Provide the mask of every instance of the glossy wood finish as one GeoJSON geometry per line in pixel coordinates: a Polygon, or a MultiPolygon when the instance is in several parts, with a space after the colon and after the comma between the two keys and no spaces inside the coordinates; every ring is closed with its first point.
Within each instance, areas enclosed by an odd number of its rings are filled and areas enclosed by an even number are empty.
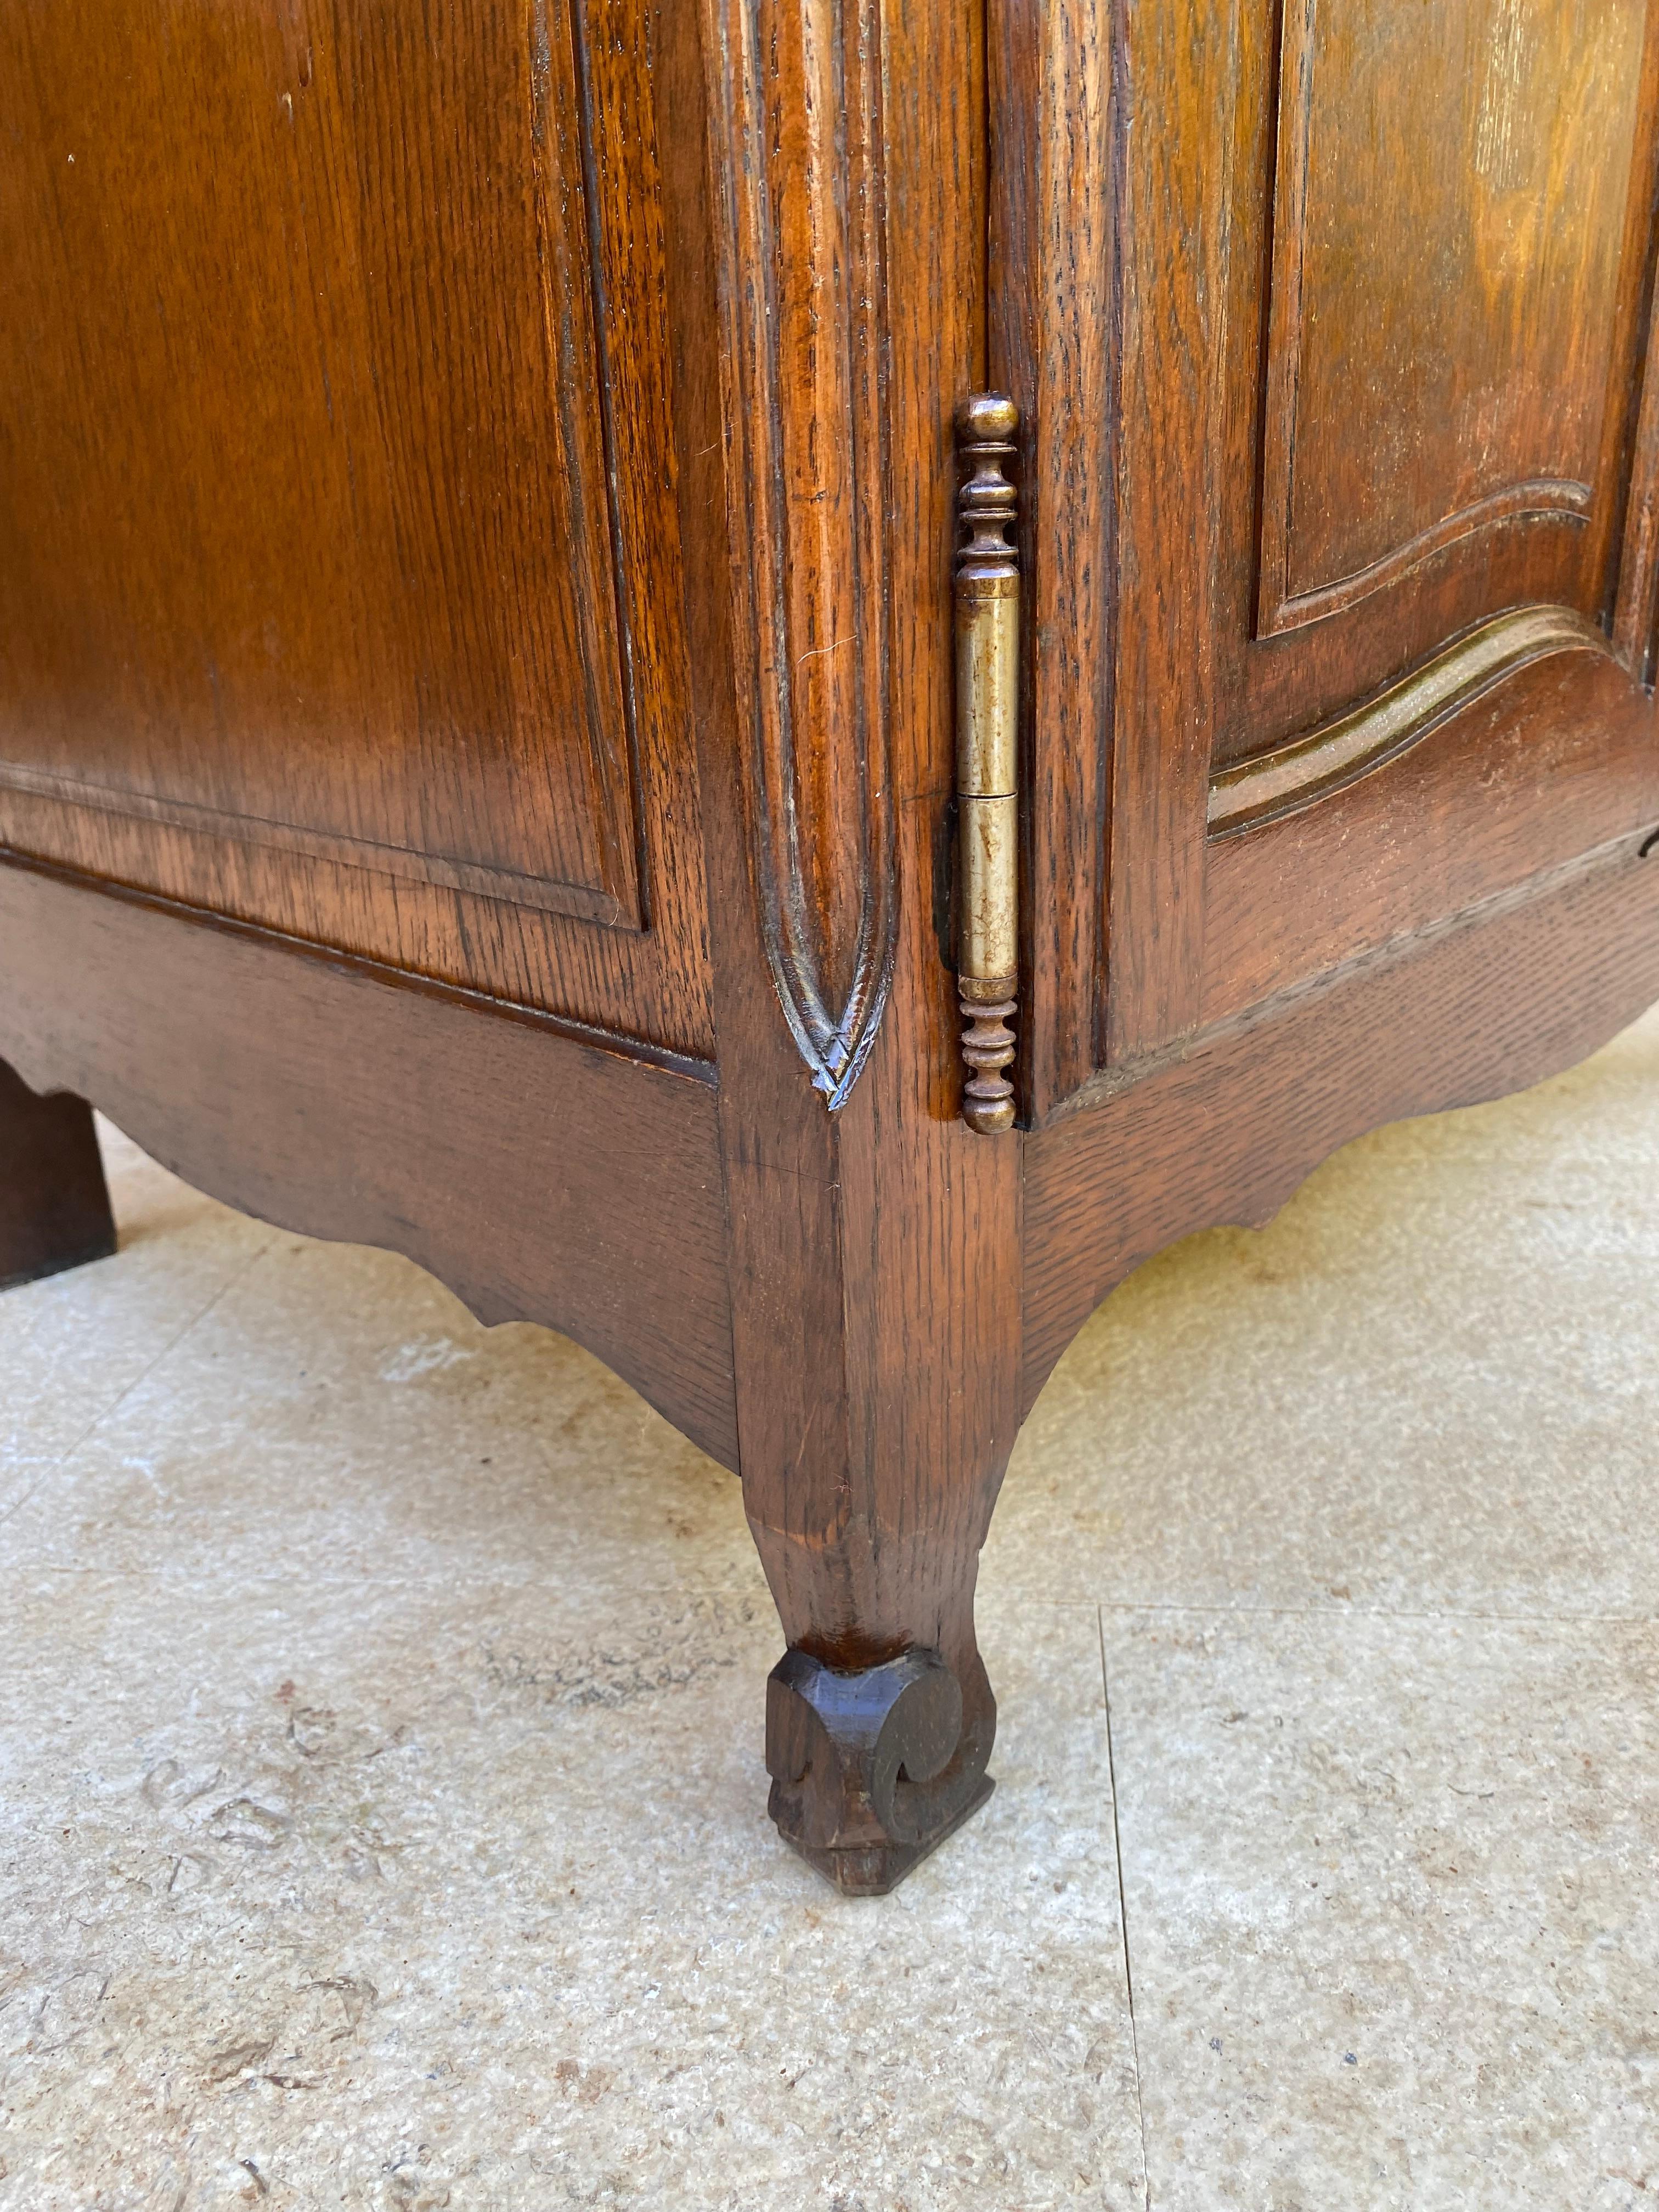
{"type": "Polygon", "coordinates": [[[428,22],[395,10],[89,3],[70,9],[0,9],[0,77],[15,88],[15,132],[0,180],[0,252],[9,272],[0,368],[12,399],[0,544],[0,834],[18,848],[429,974],[697,1052],[711,1047],[686,686],[664,295],[661,158],[649,69],[650,0],[469,0],[428,22]]]}
{"type": "Polygon", "coordinates": [[[1605,634],[1568,608],[1547,605],[1509,610],[1480,624],[1376,696],[1302,735],[1212,773],[1207,818],[1212,840],[1235,836],[1265,823],[1304,810],[1382,768],[1440,725],[1535,662],[1568,653],[1608,654],[1605,634]]]}
{"type": "Polygon", "coordinates": [[[893,482],[890,294],[885,274],[889,154],[884,119],[882,11],[876,0],[827,7],[775,1],[717,10],[708,94],[722,192],[725,416],[735,436],[728,480],[738,617],[732,639],[744,662],[736,705],[767,956],[786,1016],[825,1098],[838,1106],[856,1079],[884,1010],[896,944],[894,771],[890,732],[896,580],[884,520],[893,482]]]}
{"type": "Polygon", "coordinates": [[[90,1097],[182,1173],[273,1220],[409,1251],[483,1313],[568,1328],[740,1477],[787,1644],[765,1699],[774,1818],[842,1889],[884,1890],[985,1801],[996,1711],[973,1625],[978,1557],[1019,1419],[1093,1302],[1158,1245],[1215,1220],[1261,1220],[1330,1147],[1382,1120],[1494,1093],[1565,1065],[1659,994],[1659,730],[1649,692],[1659,578],[1659,374],[1652,374],[1659,7],[1637,0],[1450,0],[1424,15],[1367,0],[474,0],[416,39],[388,15],[305,1],[257,23],[222,0],[86,1],[108,39],[0,0],[0,55],[30,91],[0,210],[21,308],[0,319],[21,403],[1,453],[0,607],[16,644],[0,681],[0,1050],[28,1081],[90,1097]],[[962,1121],[952,614],[958,401],[989,390],[1017,402],[1022,804],[1016,1127],[980,1135],[962,1121]]]}
{"type": "MultiPolygon", "coordinates": [[[[1554,9],[1528,0],[1460,0],[1425,26],[1367,1],[1168,3],[1122,15],[1014,10],[993,94],[1008,153],[994,191],[1010,304],[997,326],[1016,397],[1068,419],[1036,443],[1030,532],[1035,592],[1066,592],[1069,611],[1032,657],[1032,961],[1030,1109],[1042,1120],[1099,1066],[1128,1065],[1241,1002],[1237,916],[1319,906],[1347,867],[1335,813],[1303,830],[1305,893],[1271,840],[1243,896],[1244,852],[1213,847],[1216,786],[1244,764],[1352,722],[1491,618],[1528,605],[1607,626],[1625,667],[1644,675],[1654,614],[1653,436],[1638,436],[1651,287],[1659,19],[1638,1],[1554,9]],[[1083,638],[1103,641],[1081,678],[1067,656],[1083,638]],[[1103,245],[1093,210],[1115,203],[1122,216],[1103,245]],[[1100,513],[1101,474],[1116,474],[1115,508],[1100,513]],[[1123,87],[1133,86],[1134,130],[1123,126],[1123,87]]],[[[1503,745],[1438,776],[1425,742],[1445,719],[1443,700],[1394,733],[1376,760],[1401,832],[1380,898],[1421,912],[1409,823],[1441,817],[1441,836],[1488,842],[1472,795],[1498,784],[1492,864],[1473,895],[1498,889],[1534,817],[1507,813],[1514,770],[1503,745]]],[[[1586,724],[1607,711],[1603,679],[1581,665],[1586,724]]]]}
{"type": "Polygon", "coordinates": [[[0,1289],[8,1288],[110,1255],[116,1248],[115,1231],[90,1109],[82,1098],[59,1094],[43,1097],[27,1087],[14,1070],[0,1060],[0,1289]]]}
{"type": "Polygon", "coordinates": [[[1529,596],[1576,599],[1598,468],[1618,316],[1620,255],[1635,149],[1645,0],[1480,0],[1419,12],[1367,0],[1337,7],[1288,0],[1281,47],[1264,411],[1258,635],[1273,635],[1346,611],[1468,541],[1494,536],[1527,551],[1529,596]],[[1554,590],[1539,589],[1539,560],[1555,565],[1554,590]]]}
{"type": "Polygon", "coordinates": [[[1652,707],[1605,647],[1577,641],[1510,672],[1471,702],[1444,716],[1430,714],[1399,756],[1318,801],[1238,836],[1214,840],[1207,856],[1205,959],[1199,1013],[1206,1026],[1318,975],[1372,945],[1399,939],[1624,832],[1659,823],[1659,757],[1652,707]]]}
{"type": "MultiPolygon", "coordinates": [[[[1040,1117],[1093,1071],[1105,973],[1104,905],[1116,776],[1130,757],[1112,743],[1115,692],[1125,679],[1118,630],[1117,545],[1125,521],[1115,485],[1123,347],[1124,135],[1121,115],[1121,0],[1051,0],[1051,4],[993,7],[987,15],[990,125],[987,384],[1013,397],[1022,414],[1022,451],[1014,462],[1024,588],[1024,787],[1033,795],[1023,824],[1024,899],[1019,1072],[1025,1110],[1040,1117]]],[[[1164,648],[1167,626],[1127,646],[1130,658],[1164,648]]],[[[1156,502],[1161,480],[1152,478],[1144,496],[1156,502]]],[[[1168,520],[1177,538],[1187,526],[1177,514],[1168,520]]]]}
{"type": "Polygon", "coordinates": [[[1214,544],[1227,580],[1216,759],[1238,758],[1352,703],[1465,629],[1511,605],[1557,602],[1600,621],[1610,607],[1628,474],[1650,257],[1659,88],[1646,0],[1557,7],[1540,0],[1463,0],[1413,30],[1398,11],[1360,0],[1316,10],[1293,0],[1279,33],[1248,8],[1242,24],[1261,57],[1267,89],[1234,120],[1233,156],[1249,181],[1243,234],[1224,239],[1231,334],[1221,373],[1230,451],[1246,465],[1229,478],[1214,544]]]}

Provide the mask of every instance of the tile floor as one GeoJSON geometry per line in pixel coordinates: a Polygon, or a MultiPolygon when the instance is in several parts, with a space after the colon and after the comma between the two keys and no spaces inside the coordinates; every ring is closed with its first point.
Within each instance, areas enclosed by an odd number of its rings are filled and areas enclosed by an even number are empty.
{"type": "Polygon", "coordinates": [[[1023,1437],[984,1564],[981,1634],[1003,1712],[991,1807],[890,1901],[841,1901],[776,1844],[764,1817],[759,1688],[779,1642],[735,1487],[579,1349],[522,1327],[488,1334],[405,1261],[270,1231],[189,1192],[111,1133],[119,1255],[0,1300],[0,2193],[4,2212],[200,2212],[234,2206],[516,2212],[601,2205],[690,2212],[1036,2212],[1058,2205],[1169,2212],[1648,2212],[1659,2197],[1659,1028],[1650,1018],[1578,1072],[1516,1101],[1379,1133],[1330,1161],[1269,1231],[1202,1236],[1150,1265],[1104,1306],[1067,1355],[1023,1437]]]}

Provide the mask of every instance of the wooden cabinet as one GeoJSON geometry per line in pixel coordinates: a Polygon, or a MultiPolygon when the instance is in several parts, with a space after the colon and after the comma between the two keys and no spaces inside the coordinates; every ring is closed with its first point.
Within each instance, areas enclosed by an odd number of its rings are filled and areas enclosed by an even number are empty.
{"type": "Polygon", "coordinates": [[[228,1200],[301,1229],[407,1250],[490,1319],[536,1318],[580,1337],[741,1478],[788,1649],[766,1691],[774,1816],[843,1887],[884,1889],[983,1800],[995,1710],[972,1629],[975,1561],[1018,1424],[1077,1326],[1139,1258],[1207,1222],[1261,1219],[1330,1148],[1377,1121],[1509,1089],[1570,1061],[1659,995],[1659,750],[1650,693],[1659,555],[1659,368],[1650,374],[1659,154],[1659,10],[1643,0],[468,0],[419,25],[369,4],[0,0],[0,70],[21,93],[0,173],[0,1279],[81,1260],[108,1243],[83,1099],[228,1200]],[[990,1108],[963,1120],[963,1006],[990,1108]]]}
{"type": "Polygon", "coordinates": [[[665,316],[664,185],[644,4],[527,10],[465,3],[429,26],[386,8],[258,9],[139,3],[0,10],[0,63],[28,92],[28,129],[0,179],[9,271],[0,368],[12,395],[0,584],[1,827],[12,844],[146,890],[693,1053],[712,1050],[665,316]]]}

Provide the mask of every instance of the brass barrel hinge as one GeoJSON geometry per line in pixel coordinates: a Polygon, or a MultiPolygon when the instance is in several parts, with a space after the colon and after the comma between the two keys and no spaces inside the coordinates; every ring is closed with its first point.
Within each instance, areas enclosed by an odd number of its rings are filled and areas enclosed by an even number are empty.
{"type": "Polygon", "coordinates": [[[956,558],[955,595],[959,859],[958,997],[966,1026],[961,1047],[966,1073],[962,1115],[971,1128],[988,1135],[1014,1126],[1016,1103],[1008,1073],[1017,1046],[1010,1022],[1016,1012],[1018,990],[1018,723],[1020,586],[1018,552],[1007,536],[1017,517],[1018,495],[1002,465],[1014,452],[1019,411],[1008,397],[981,393],[962,401],[956,424],[963,462],[971,469],[958,494],[958,520],[967,534],[956,558]]]}

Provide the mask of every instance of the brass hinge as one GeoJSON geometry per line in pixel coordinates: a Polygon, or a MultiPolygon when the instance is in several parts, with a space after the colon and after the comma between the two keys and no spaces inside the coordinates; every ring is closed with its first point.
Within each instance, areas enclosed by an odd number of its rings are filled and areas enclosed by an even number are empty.
{"type": "Polygon", "coordinates": [[[1018,986],[1018,720],[1020,586],[1018,552],[1006,536],[1017,517],[1018,495],[1001,464],[1014,451],[1019,410],[1008,397],[981,393],[965,399],[957,409],[957,427],[963,460],[973,469],[958,494],[958,520],[969,535],[957,555],[955,585],[960,891],[957,970],[959,1003],[966,1024],[961,1049],[966,1069],[962,1117],[974,1130],[990,1135],[1014,1126],[1016,1096],[1007,1073],[1017,1044],[1009,1020],[1016,1012],[1018,986]]]}

